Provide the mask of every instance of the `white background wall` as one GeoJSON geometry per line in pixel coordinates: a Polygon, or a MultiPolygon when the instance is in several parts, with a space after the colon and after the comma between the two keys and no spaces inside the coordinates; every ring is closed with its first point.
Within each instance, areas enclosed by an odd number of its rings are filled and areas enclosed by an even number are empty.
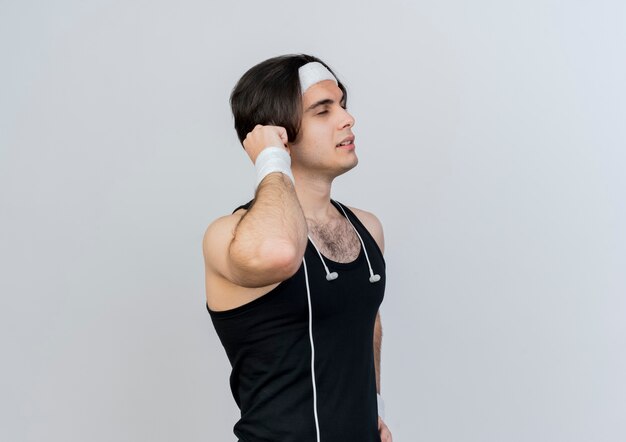
{"type": "Polygon", "coordinates": [[[389,284],[382,310],[384,329],[382,383],[390,425],[396,441],[567,442],[626,440],[626,234],[626,164],[626,5],[619,1],[475,1],[301,2],[270,0],[260,2],[56,0],[0,2],[0,342],[2,353],[0,384],[0,439],[4,441],[229,441],[238,412],[228,387],[229,364],[205,309],[201,238],[209,222],[252,197],[253,167],[236,140],[228,105],[229,92],[245,69],[270,56],[296,52],[313,53],[328,62],[350,89],[349,106],[356,119],[360,167],[335,182],[334,198],[377,214],[385,226],[389,284]]]}

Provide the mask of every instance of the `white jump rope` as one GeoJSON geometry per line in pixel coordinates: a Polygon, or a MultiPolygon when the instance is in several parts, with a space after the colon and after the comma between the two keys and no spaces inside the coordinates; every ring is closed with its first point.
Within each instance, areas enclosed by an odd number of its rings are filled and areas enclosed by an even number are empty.
{"type": "MultiPolygon", "coordinates": [[[[275,172],[281,172],[295,182],[291,169],[291,157],[284,147],[277,147],[271,146],[265,148],[257,157],[255,163],[257,174],[257,188],[266,175],[275,172]]],[[[299,68],[299,78],[302,94],[312,85],[324,80],[332,80],[337,84],[336,78],[324,65],[318,62],[310,62],[299,68]]],[[[320,434],[317,407],[317,395],[314,364],[315,358],[315,350],[313,338],[311,295],[306,261],[303,256],[309,315],[309,333],[311,349],[311,364],[313,395],[314,415],[316,428],[317,442],[320,442],[320,434]]],[[[376,283],[381,279],[380,275],[374,274],[365,245],[358,231],[348,217],[342,205],[339,202],[339,207],[357,235],[364,251],[370,274],[369,282],[376,283]]],[[[333,281],[339,277],[338,272],[330,272],[321,253],[309,235],[309,240],[317,252],[325,270],[327,281],[333,281]]],[[[377,395],[379,416],[384,419],[384,403],[380,395],[377,395]]]]}

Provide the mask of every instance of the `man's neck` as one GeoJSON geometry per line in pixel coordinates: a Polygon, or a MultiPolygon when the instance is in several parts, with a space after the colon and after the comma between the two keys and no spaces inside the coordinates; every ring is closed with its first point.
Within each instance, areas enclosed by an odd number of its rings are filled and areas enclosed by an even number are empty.
{"type": "Polygon", "coordinates": [[[337,216],[336,210],[330,201],[330,197],[332,184],[332,180],[320,176],[314,177],[294,173],[295,185],[296,193],[306,219],[317,224],[324,224],[337,216]]]}

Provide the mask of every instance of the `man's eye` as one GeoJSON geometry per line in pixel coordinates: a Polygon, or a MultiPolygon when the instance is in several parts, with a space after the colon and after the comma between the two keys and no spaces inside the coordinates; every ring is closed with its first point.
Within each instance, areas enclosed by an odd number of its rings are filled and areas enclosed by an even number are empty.
{"type": "Polygon", "coordinates": [[[318,115],[327,114],[328,112],[329,111],[326,110],[322,111],[315,115],[318,115]]]}

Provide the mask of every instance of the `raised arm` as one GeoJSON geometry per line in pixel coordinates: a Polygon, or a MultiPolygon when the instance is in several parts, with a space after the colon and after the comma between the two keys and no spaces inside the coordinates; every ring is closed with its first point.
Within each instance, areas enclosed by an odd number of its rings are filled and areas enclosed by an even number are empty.
{"type": "MultiPolygon", "coordinates": [[[[256,192],[254,203],[244,215],[233,215],[220,218],[210,225],[203,240],[203,247],[207,268],[219,274],[235,284],[245,287],[261,287],[285,280],[294,274],[300,266],[307,242],[307,225],[292,182],[288,176],[280,172],[275,172],[267,175],[260,183],[256,192]]],[[[262,126],[258,125],[244,140],[244,146],[253,163],[264,148],[270,146],[286,148],[287,136],[284,128],[273,126],[262,126]]]]}

